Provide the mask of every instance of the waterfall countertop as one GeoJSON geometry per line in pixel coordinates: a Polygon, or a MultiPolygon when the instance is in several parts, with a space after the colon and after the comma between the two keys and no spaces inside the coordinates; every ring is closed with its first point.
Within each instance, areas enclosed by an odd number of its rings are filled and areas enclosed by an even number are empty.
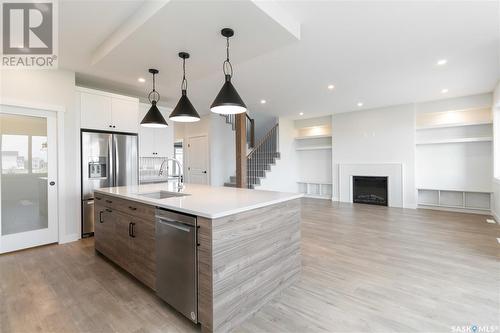
{"type": "Polygon", "coordinates": [[[227,216],[299,198],[303,197],[303,194],[225,187],[217,187],[205,185],[193,184],[186,184],[182,190],[178,191],[176,182],[168,182],[170,183],[148,184],[96,189],[95,192],[100,193],[155,206],[211,219],[227,216]],[[183,196],[177,196],[161,199],[152,197],[147,195],[160,192],[164,191],[183,196]]]}

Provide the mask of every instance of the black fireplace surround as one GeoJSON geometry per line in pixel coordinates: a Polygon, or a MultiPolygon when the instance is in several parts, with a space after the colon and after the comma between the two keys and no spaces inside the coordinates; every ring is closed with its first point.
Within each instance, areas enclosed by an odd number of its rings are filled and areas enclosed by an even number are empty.
{"type": "Polygon", "coordinates": [[[388,206],[388,177],[357,176],[353,176],[353,202],[356,203],[372,204],[375,205],[388,206]]]}

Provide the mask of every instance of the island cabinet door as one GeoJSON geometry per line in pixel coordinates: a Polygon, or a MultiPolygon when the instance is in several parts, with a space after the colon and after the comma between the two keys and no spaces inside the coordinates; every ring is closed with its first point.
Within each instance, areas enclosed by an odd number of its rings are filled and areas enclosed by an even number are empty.
{"type": "Polygon", "coordinates": [[[133,257],[131,255],[131,240],[133,219],[131,216],[113,211],[115,227],[115,233],[114,238],[115,250],[117,254],[115,262],[121,267],[132,274],[133,261],[133,257]]]}
{"type": "Polygon", "coordinates": [[[131,273],[139,280],[152,289],[156,291],[156,261],[155,238],[155,223],[154,219],[147,220],[135,218],[133,221],[131,244],[132,269],[131,273]]]}
{"type": "Polygon", "coordinates": [[[103,206],[96,202],[94,214],[95,226],[94,234],[95,242],[95,247],[97,251],[98,251],[113,261],[116,260],[116,254],[114,240],[114,219],[112,214],[112,210],[103,206]]]}

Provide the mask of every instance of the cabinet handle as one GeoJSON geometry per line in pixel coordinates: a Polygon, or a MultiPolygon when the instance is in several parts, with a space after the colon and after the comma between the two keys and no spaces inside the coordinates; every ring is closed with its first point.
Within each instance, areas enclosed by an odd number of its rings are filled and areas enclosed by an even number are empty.
{"type": "Polygon", "coordinates": [[[129,206],[128,208],[133,211],[137,210],[137,208],[135,207],[129,206]]]}
{"type": "Polygon", "coordinates": [[[109,128],[112,128],[112,125],[109,125],[109,128]]]}
{"type": "Polygon", "coordinates": [[[130,222],[129,225],[129,236],[133,238],[137,237],[135,235],[135,224],[134,222],[130,222]]]}
{"type": "Polygon", "coordinates": [[[102,217],[103,211],[100,211],[99,214],[99,222],[101,223],[105,222],[102,220],[102,217]]]}
{"type": "Polygon", "coordinates": [[[106,200],[105,199],[106,203],[110,203],[111,205],[112,201],[110,200],[106,200]]]}
{"type": "Polygon", "coordinates": [[[110,209],[105,209],[105,211],[110,213],[113,211],[110,209]]]}
{"type": "Polygon", "coordinates": [[[101,198],[99,197],[95,197],[95,200],[101,200],[101,198]]]}

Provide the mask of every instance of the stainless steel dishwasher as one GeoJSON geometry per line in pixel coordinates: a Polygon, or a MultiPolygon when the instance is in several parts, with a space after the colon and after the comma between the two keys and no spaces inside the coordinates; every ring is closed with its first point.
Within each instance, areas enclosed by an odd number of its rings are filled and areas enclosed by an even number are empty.
{"type": "Polygon", "coordinates": [[[196,217],[166,210],[158,208],[156,210],[156,235],[157,279],[156,283],[157,293],[162,299],[194,322],[198,323],[197,286],[197,222],[196,217]]]}

